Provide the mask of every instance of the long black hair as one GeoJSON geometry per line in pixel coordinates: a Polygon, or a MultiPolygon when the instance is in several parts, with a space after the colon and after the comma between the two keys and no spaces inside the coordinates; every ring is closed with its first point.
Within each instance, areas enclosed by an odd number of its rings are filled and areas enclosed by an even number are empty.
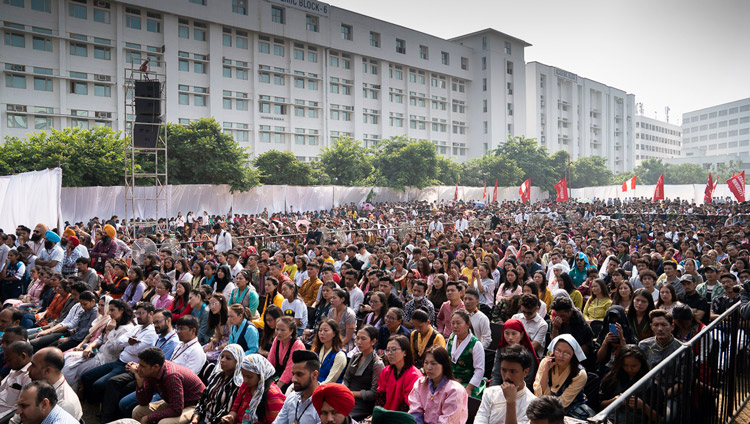
{"type": "Polygon", "coordinates": [[[649,364],[643,352],[635,345],[627,345],[622,347],[617,355],[610,371],[603,377],[601,384],[602,389],[612,392],[616,391],[619,382],[626,382],[631,380],[624,370],[624,360],[629,357],[637,359],[641,365],[640,370],[632,381],[638,381],[649,372],[649,364]]]}
{"type": "MultiPolygon", "coordinates": [[[[231,281],[232,275],[231,277],[231,272],[230,268],[226,265],[221,265],[217,270],[215,276],[216,292],[223,293],[225,288],[231,281]],[[219,271],[223,272],[224,277],[220,279],[218,275],[219,271]]],[[[247,283],[250,284],[250,282],[247,283]]]]}

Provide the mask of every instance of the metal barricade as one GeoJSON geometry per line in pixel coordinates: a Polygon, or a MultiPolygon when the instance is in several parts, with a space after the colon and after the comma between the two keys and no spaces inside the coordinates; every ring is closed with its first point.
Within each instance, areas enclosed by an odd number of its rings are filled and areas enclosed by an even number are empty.
{"type": "Polygon", "coordinates": [[[587,421],[592,424],[612,423],[619,424],[660,423],[698,423],[715,424],[732,422],[750,399],[750,322],[741,319],[739,311],[741,305],[739,301],[706,327],[698,334],[658,364],[599,413],[587,421]]]}

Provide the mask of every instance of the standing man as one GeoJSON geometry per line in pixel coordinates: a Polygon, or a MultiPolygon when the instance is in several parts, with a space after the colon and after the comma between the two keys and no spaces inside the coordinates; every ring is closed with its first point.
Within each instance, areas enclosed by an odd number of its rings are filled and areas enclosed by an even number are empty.
{"type": "Polygon", "coordinates": [[[273,424],[317,424],[321,422],[318,414],[315,408],[310,408],[312,405],[312,396],[315,390],[318,386],[318,376],[320,367],[320,363],[317,354],[311,351],[303,350],[295,350],[292,355],[293,366],[292,367],[292,380],[294,392],[287,397],[281,410],[273,424]]]}
{"type": "Polygon", "coordinates": [[[222,229],[221,225],[217,223],[212,228],[213,237],[214,245],[214,249],[216,253],[221,253],[229,251],[232,247],[232,238],[230,234],[226,231],[222,229]]]}

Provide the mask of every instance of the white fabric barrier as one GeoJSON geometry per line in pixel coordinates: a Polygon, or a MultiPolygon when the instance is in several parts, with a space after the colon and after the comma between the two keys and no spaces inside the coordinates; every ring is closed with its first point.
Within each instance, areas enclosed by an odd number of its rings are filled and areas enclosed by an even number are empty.
{"type": "Polygon", "coordinates": [[[22,225],[32,228],[39,223],[43,223],[51,228],[59,227],[61,215],[60,205],[61,197],[62,170],[58,168],[0,177],[0,229],[8,233],[14,233],[17,226],[22,225]]]}
{"type": "MultiPolygon", "coordinates": [[[[571,199],[603,199],[616,198],[620,199],[637,198],[641,198],[652,199],[653,197],[656,185],[638,185],[637,183],[635,190],[629,190],[623,193],[621,185],[616,185],[571,189],[571,199]]],[[[664,185],[664,195],[666,199],[673,200],[678,198],[693,203],[700,205],[704,204],[704,192],[707,184],[686,184],[682,185],[664,185]]],[[[724,183],[717,186],[713,193],[712,199],[715,201],[728,198],[732,201],[736,200],[729,189],[728,185],[724,183]]]]}

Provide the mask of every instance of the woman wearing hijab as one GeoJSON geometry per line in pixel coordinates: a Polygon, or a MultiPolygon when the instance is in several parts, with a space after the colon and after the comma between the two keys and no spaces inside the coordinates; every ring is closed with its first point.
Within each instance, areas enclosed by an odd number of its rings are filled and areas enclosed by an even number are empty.
{"type": "Polygon", "coordinates": [[[254,424],[258,423],[271,424],[275,419],[283,407],[285,396],[273,381],[275,369],[267,359],[258,354],[251,354],[246,356],[242,363],[241,370],[243,381],[228,415],[223,417],[230,423],[254,424]]]}
{"type": "Polygon", "coordinates": [[[85,371],[104,364],[117,361],[124,346],[117,343],[117,339],[133,328],[133,311],[127,303],[118,299],[111,299],[108,304],[108,323],[97,339],[78,350],[74,349],[65,354],[65,365],[62,370],[64,376],[74,390],[76,390],[81,376],[85,371]],[[98,348],[97,354],[93,355],[94,348],[98,348]]]}
{"type": "MultiPolygon", "coordinates": [[[[507,346],[519,344],[526,348],[533,360],[526,378],[526,384],[531,389],[533,384],[539,362],[537,355],[529,337],[522,322],[516,319],[510,319],[504,323],[501,335],[501,340],[495,352],[499,352],[507,346]]],[[[500,359],[500,355],[496,354],[490,382],[489,386],[501,385],[503,381],[501,373],[500,359]]]]}
{"type": "Polygon", "coordinates": [[[565,414],[577,418],[587,418],[592,411],[585,404],[586,398],[583,390],[587,380],[586,370],[579,364],[587,358],[580,346],[573,336],[569,334],[562,334],[551,341],[548,349],[549,355],[542,360],[539,366],[533,386],[535,396],[551,395],[559,398],[565,409],[565,414]]]}
{"type": "Polygon", "coordinates": [[[222,351],[219,358],[219,362],[213,369],[212,373],[209,377],[204,391],[195,409],[191,423],[204,424],[221,424],[222,418],[230,413],[230,409],[233,404],[238,391],[243,382],[243,376],[241,371],[244,358],[244,352],[238,344],[229,344],[222,351]]]}
{"type": "Polygon", "coordinates": [[[632,328],[625,309],[621,306],[617,305],[613,305],[608,310],[599,334],[597,340],[600,347],[597,353],[597,362],[600,375],[605,375],[611,368],[620,349],[628,344],[637,344],[638,340],[632,328]]]}

